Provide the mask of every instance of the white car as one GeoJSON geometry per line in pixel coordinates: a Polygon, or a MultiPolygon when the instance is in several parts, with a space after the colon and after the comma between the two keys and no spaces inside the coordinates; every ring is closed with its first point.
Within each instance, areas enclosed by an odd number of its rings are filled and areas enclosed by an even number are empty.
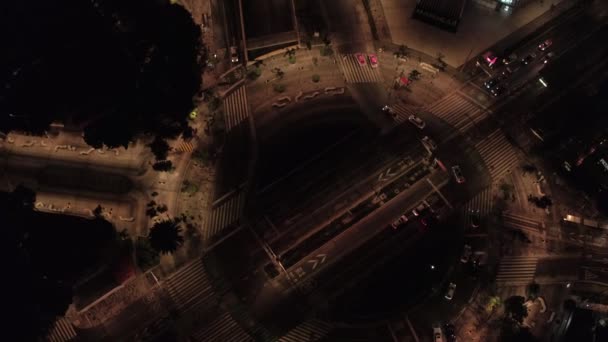
{"type": "Polygon", "coordinates": [[[421,142],[423,145],[427,150],[430,153],[438,148],[436,144],[430,137],[426,136],[421,139],[421,142]]]}
{"type": "Polygon", "coordinates": [[[460,184],[465,182],[465,179],[459,166],[457,165],[456,165],[452,167],[452,171],[456,182],[460,184]]]}
{"type": "Polygon", "coordinates": [[[396,112],[395,111],[392,107],[388,105],[385,105],[380,109],[384,112],[394,117],[396,116],[396,112]]]}
{"type": "Polygon", "coordinates": [[[434,325],[433,328],[433,341],[436,342],[445,342],[443,335],[443,333],[441,327],[438,325],[434,325]]]}
{"type": "Polygon", "coordinates": [[[415,115],[410,115],[408,119],[410,123],[411,123],[420,129],[423,129],[425,126],[425,122],[419,117],[415,115]]]}
{"type": "Polygon", "coordinates": [[[472,252],[471,246],[465,243],[463,253],[460,260],[463,263],[468,263],[470,259],[472,252]]]}
{"type": "Polygon", "coordinates": [[[454,283],[450,283],[448,287],[447,291],[445,295],[445,299],[450,300],[454,299],[453,298],[456,287],[456,284],[454,283]]]}

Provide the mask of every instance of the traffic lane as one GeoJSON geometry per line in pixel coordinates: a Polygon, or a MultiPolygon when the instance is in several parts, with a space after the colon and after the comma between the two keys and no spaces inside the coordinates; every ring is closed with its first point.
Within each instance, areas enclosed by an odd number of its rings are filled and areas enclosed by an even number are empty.
{"type": "MultiPolygon", "coordinates": [[[[418,205],[421,199],[434,191],[428,182],[418,182],[407,191],[402,192],[393,200],[384,205],[373,214],[369,215],[322,247],[311,253],[293,266],[288,271],[293,281],[297,283],[311,276],[319,273],[338,260],[343,256],[353,250],[378,233],[382,230],[396,218],[405,212],[418,205]]],[[[431,176],[437,187],[441,187],[441,183],[445,182],[445,176],[440,173],[436,173],[431,176]]],[[[288,280],[283,277],[282,281],[285,283],[288,280]]]]}
{"type": "Polygon", "coordinates": [[[556,257],[554,258],[540,258],[537,263],[535,277],[544,279],[548,281],[563,279],[576,279],[581,265],[581,257],[556,257]]]}

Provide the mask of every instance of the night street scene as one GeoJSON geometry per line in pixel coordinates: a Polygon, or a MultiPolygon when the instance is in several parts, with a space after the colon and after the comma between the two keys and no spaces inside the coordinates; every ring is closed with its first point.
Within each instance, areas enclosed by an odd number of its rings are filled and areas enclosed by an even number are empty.
{"type": "Polygon", "coordinates": [[[0,208],[5,270],[3,280],[6,328],[1,341],[302,342],[608,342],[608,0],[35,0],[2,2],[0,16],[3,47],[0,57],[0,208]]]}

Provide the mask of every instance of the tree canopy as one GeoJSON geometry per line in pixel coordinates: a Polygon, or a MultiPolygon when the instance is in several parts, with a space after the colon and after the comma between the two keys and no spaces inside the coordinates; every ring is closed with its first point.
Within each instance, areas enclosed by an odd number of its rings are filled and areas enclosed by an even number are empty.
{"type": "Polygon", "coordinates": [[[187,124],[187,116],[192,108],[192,98],[200,88],[203,54],[200,44],[200,30],[187,11],[166,1],[134,0],[130,1],[108,0],[85,2],[75,0],[8,2],[3,10],[7,15],[4,24],[14,28],[3,43],[5,63],[0,66],[0,77],[7,80],[5,93],[0,99],[0,110],[11,115],[0,116],[0,130],[6,132],[15,129],[39,133],[47,129],[52,121],[71,121],[85,128],[85,141],[96,148],[104,144],[110,147],[126,146],[139,133],[159,134],[164,137],[177,136],[187,124]]]}
{"type": "Polygon", "coordinates": [[[175,252],[184,242],[184,238],[181,233],[182,229],[178,220],[172,219],[174,220],[166,220],[158,222],[151,228],[148,237],[153,248],[161,253],[167,254],[175,252]]]}

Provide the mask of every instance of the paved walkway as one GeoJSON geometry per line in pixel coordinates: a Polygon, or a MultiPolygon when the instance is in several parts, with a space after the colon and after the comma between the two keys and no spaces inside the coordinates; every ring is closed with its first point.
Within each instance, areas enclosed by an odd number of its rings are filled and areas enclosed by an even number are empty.
{"type": "Polygon", "coordinates": [[[468,56],[475,56],[495,43],[533,20],[550,9],[551,3],[559,4],[562,0],[548,1],[544,2],[534,1],[516,10],[512,13],[498,12],[473,2],[468,3],[457,33],[452,33],[411,18],[416,4],[416,0],[370,0],[371,3],[380,2],[383,8],[382,15],[377,20],[377,27],[387,26],[393,43],[406,45],[411,48],[433,56],[440,52],[445,55],[444,61],[453,66],[458,66],[464,63],[468,56]]]}

